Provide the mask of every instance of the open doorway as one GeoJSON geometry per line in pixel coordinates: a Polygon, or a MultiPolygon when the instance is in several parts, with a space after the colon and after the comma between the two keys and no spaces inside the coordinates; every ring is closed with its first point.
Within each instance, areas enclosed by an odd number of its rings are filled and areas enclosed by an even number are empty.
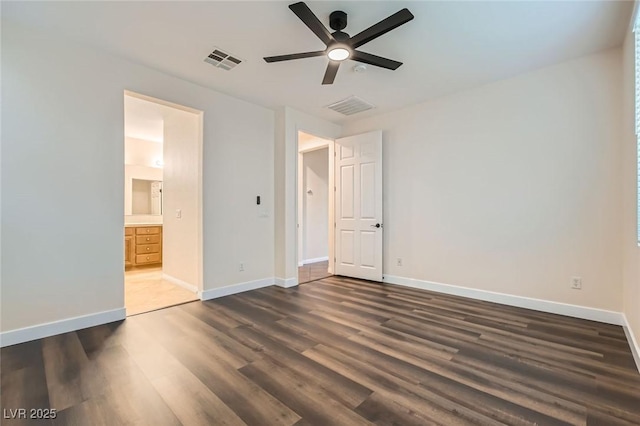
{"type": "Polygon", "coordinates": [[[124,98],[125,124],[125,173],[124,228],[125,304],[127,315],[134,315],[197,300],[201,274],[201,213],[202,113],[188,108],[129,92],[125,92],[124,98]]]}
{"type": "Polygon", "coordinates": [[[332,275],[333,255],[333,141],[319,137],[300,131],[298,135],[298,186],[297,197],[298,219],[298,283],[304,283],[324,278],[332,275]]]}

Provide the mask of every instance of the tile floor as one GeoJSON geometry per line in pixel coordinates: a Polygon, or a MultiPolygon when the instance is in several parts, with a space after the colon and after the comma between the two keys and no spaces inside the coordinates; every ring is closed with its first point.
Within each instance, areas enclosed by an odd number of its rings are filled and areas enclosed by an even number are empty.
{"type": "Polygon", "coordinates": [[[196,294],[166,280],[162,279],[162,267],[154,267],[152,268],[136,269],[125,272],[125,305],[128,316],[134,315],[188,302],[193,301],[198,299],[196,294]]]}

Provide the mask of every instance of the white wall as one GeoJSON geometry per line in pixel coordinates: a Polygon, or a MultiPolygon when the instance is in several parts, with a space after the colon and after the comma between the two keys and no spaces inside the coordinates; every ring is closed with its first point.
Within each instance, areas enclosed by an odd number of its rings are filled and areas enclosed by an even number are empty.
{"type": "Polygon", "coordinates": [[[274,115],[272,111],[98,51],[3,20],[2,25],[2,217],[2,272],[1,331],[5,331],[107,311],[123,312],[124,139],[123,94],[125,89],[204,111],[203,221],[204,225],[204,290],[274,276],[274,226],[271,218],[258,217],[254,197],[259,194],[270,216],[273,207],[274,186],[274,115]],[[238,261],[246,261],[245,272],[238,272],[238,261]]]}
{"type": "Polygon", "coordinates": [[[297,194],[296,189],[297,183],[296,176],[298,151],[297,140],[298,130],[323,138],[332,139],[339,137],[342,131],[342,126],[300,112],[288,107],[283,107],[276,112],[275,147],[275,213],[275,271],[276,277],[282,280],[283,285],[293,285],[297,283],[297,244],[296,240],[297,216],[297,194]]]}
{"type": "MultiPolygon", "coordinates": [[[[163,161],[163,143],[152,141],[128,137],[125,137],[125,145],[124,160],[125,164],[140,165],[151,167],[159,167],[156,161],[163,161]]],[[[127,112],[125,107],[125,121],[127,112]]]]}
{"type": "Polygon", "coordinates": [[[637,231],[638,197],[637,199],[638,179],[637,160],[638,156],[635,132],[635,87],[634,36],[629,28],[623,47],[623,136],[622,168],[624,174],[623,187],[624,191],[623,220],[623,282],[624,302],[623,311],[636,340],[640,345],[640,250],[638,246],[637,231]]]}
{"type": "Polygon", "coordinates": [[[199,230],[200,217],[199,210],[199,198],[201,171],[200,162],[201,156],[200,133],[200,114],[173,109],[164,116],[164,156],[165,160],[163,194],[164,198],[163,243],[163,274],[195,287],[199,288],[199,243],[200,239],[199,230]],[[180,210],[180,219],[175,213],[180,210]]]}
{"type": "Polygon", "coordinates": [[[620,312],[622,308],[621,264],[622,230],[621,222],[622,186],[620,134],[622,97],[620,80],[622,59],[620,48],[557,65],[398,111],[345,125],[344,134],[354,134],[377,129],[383,129],[384,223],[384,274],[604,309],[620,312]],[[582,276],[584,288],[580,291],[570,289],[571,276],[582,276]],[[396,258],[403,258],[403,266],[396,266],[396,258]]]}
{"type": "Polygon", "coordinates": [[[328,246],[328,161],[328,148],[303,153],[303,206],[304,254],[303,261],[307,263],[314,260],[328,258],[329,251],[328,246]]]}

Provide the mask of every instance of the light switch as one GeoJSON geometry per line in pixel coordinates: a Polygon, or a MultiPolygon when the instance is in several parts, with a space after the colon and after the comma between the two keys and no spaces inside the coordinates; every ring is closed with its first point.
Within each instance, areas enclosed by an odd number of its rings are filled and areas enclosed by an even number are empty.
{"type": "Polygon", "coordinates": [[[176,209],[176,213],[175,215],[177,219],[181,219],[182,215],[181,209],[176,209]]]}

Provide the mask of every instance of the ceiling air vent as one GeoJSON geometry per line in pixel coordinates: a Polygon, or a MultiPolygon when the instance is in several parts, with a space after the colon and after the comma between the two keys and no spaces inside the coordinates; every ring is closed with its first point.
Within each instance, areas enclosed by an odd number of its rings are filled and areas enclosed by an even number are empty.
{"type": "Polygon", "coordinates": [[[226,70],[231,70],[243,61],[241,60],[221,50],[222,49],[215,48],[212,53],[207,56],[204,61],[218,68],[226,70]]]}
{"type": "Polygon", "coordinates": [[[326,107],[330,109],[339,113],[347,116],[362,112],[368,110],[372,109],[375,107],[356,96],[352,96],[345,99],[332,104],[326,107]]]}

